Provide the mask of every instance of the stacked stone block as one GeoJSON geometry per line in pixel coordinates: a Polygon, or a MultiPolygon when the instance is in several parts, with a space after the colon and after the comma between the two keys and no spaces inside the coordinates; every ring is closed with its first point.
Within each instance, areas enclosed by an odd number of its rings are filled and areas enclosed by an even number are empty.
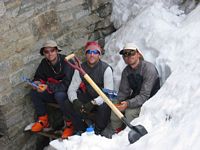
{"type": "Polygon", "coordinates": [[[31,79],[39,63],[42,58],[39,53],[39,50],[43,43],[48,39],[56,40],[63,50],[62,53],[67,54],[74,52],[79,54],[79,56],[83,55],[81,50],[86,42],[90,40],[94,40],[99,41],[103,46],[105,37],[115,31],[114,27],[110,21],[111,8],[111,0],[4,0],[0,2],[0,132],[4,132],[4,136],[0,137],[0,146],[2,150],[15,150],[36,149],[35,143],[36,139],[35,135],[24,133],[23,130],[26,125],[33,122],[34,110],[28,94],[31,88],[21,80],[22,75],[31,79]]]}

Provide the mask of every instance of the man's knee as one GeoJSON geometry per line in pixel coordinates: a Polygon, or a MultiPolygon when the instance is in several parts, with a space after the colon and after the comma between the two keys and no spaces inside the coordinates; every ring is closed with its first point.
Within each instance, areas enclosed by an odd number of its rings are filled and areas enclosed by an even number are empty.
{"type": "Polygon", "coordinates": [[[67,98],[67,94],[64,92],[57,92],[54,94],[54,98],[55,98],[57,102],[64,102],[67,98]]]}
{"type": "Polygon", "coordinates": [[[97,127],[101,129],[104,129],[107,125],[110,120],[111,111],[109,107],[108,108],[107,104],[103,103],[104,104],[99,105],[96,112],[95,113],[95,119],[97,127]]]}
{"type": "Polygon", "coordinates": [[[100,108],[98,109],[104,112],[110,113],[111,110],[109,106],[105,103],[102,104],[98,106],[100,108]]]}
{"type": "Polygon", "coordinates": [[[103,124],[108,125],[106,124],[110,121],[111,111],[110,107],[105,103],[104,103],[100,105],[98,109],[98,111],[99,117],[103,119],[105,123],[103,124]]]}
{"type": "Polygon", "coordinates": [[[35,90],[31,90],[30,92],[30,96],[33,97],[37,96],[38,95],[39,95],[37,91],[35,90]]]}
{"type": "Polygon", "coordinates": [[[34,102],[35,101],[41,100],[42,98],[42,93],[40,93],[35,90],[31,90],[30,93],[31,100],[34,102]]]}
{"type": "Polygon", "coordinates": [[[125,114],[125,116],[130,123],[133,119],[134,119],[138,117],[140,112],[140,108],[138,108],[128,109],[130,108],[126,109],[125,114]]]}
{"type": "Polygon", "coordinates": [[[122,126],[122,122],[120,118],[119,118],[112,110],[110,119],[111,121],[111,128],[115,130],[116,129],[121,127],[122,126]]]}
{"type": "Polygon", "coordinates": [[[111,121],[119,121],[120,120],[118,116],[112,111],[111,114],[111,118],[110,116],[111,121]]]}

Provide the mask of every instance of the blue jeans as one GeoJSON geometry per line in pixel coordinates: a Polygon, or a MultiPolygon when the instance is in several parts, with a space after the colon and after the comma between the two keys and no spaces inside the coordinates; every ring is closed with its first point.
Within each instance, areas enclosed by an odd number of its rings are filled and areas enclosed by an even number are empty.
{"type": "Polygon", "coordinates": [[[51,94],[46,91],[45,91],[41,93],[40,93],[35,90],[31,90],[31,94],[30,92],[32,102],[33,102],[36,112],[38,116],[42,116],[46,114],[47,114],[46,105],[46,103],[57,103],[59,106],[63,114],[67,119],[68,117],[68,115],[66,111],[65,112],[66,108],[66,104],[65,101],[67,100],[67,96],[66,92],[58,92],[51,94]]]}

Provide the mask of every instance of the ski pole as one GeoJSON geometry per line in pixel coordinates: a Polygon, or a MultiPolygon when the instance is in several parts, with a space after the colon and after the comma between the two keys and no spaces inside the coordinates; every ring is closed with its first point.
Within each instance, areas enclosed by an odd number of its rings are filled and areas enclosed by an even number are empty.
{"type": "Polygon", "coordinates": [[[22,77],[21,79],[33,87],[38,89],[38,88],[43,91],[45,90],[45,87],[41,86],[39,86],[33,82],[29,79],[25,77],[22,77]]]}

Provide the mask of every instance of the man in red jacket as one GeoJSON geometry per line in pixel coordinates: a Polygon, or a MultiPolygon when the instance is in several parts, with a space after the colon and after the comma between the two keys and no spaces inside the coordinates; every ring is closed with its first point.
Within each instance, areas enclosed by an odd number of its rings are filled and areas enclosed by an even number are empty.
{"type": "Polygon", "coordinates": [[[68,115],[65,110],[65,102],[67,98],[67,91],[72,78],[72,76],[74,72],[72,68],[65,62],[65,55],[59,54],[61,50],[55,41],[50,40],[46,42],[40,50],[40,54],[44,57],[40,63],[38,67],[34,76],[34,83],[38,85],[38,88],[34,88],[31,92],[31,98],[33,102],[38,118],[38,120],[32,127],[32,131],[34,132],[38,132],[45,128],[49,126],[47,110],[46,109],[46,104],[47,102],[58,103],[66,121],[66,125],[67,125],[63,133],[62,137],[65,138],[73,134],[73,127],[71,121],[68,119],[68,115]]]}

